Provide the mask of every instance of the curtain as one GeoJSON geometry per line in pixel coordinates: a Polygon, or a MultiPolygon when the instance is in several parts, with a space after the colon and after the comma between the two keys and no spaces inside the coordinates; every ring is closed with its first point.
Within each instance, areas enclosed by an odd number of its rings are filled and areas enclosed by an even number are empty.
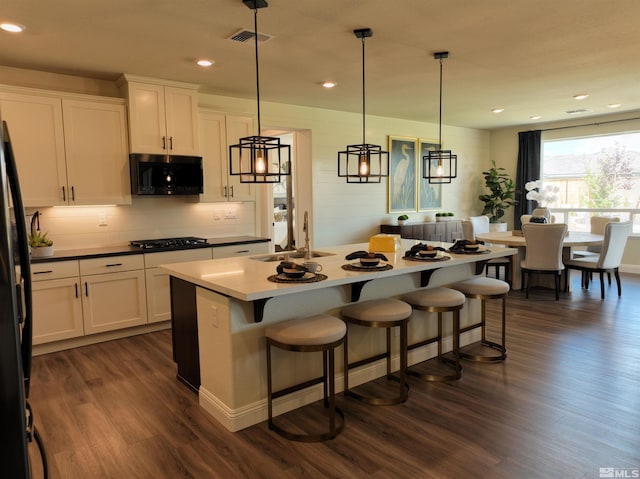
{"type": "Polygon", "coordinates": [[[517,165],[516,184],[516,197],[517,202],[514,208],[514,229],[521,229],[520,217],[524,214],[530,214],[533,208],[533,201],[526,200],[526,196],[525,183],[540,179],[541,165],[541,130],[535,130],[533,131],[519,132],[519,145],[517,165]]]}

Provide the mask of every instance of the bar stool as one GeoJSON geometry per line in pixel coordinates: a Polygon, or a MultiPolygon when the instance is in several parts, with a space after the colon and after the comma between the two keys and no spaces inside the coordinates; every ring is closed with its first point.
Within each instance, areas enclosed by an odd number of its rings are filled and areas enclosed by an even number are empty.
{"type": "MultiPolygon", "coordinates": [[[[505,344],[506,334],[506,298],[510,288],[508,283],[496,279],[485,277],[474,277],[474,278],[456,283],[449,286],[451,288],[459,291],[465,295],[468,299],[479,299],[481,302],[481,317],[479,322],[465,327],[459,330],[460,334],[481,327],[481,339],[480,344],[485,347],[498,351],[500,354],[474,354],[460,349],[460,357],[467,360],[483,362],[499,362],[506,359],[506,348],[505,344]],[[486,335],[486,301],[492,299],[502,299],[501,336],[501,342],[499,343],[487,340],[486,335]]],[[[472,344],[464,347],[470,349],[472,344]]]]}
{"type": "Polygon", "coordinates": [[[344,395],[372,405],[389,405],[398,404],[406,401],[408,397],[408,385],[406,381],[407,353],[407,327],[412,311],[411,306],[405,302],[395,299],[388,298],[365,301],[344,307],[341,312],[342,317],[346,323],[372,328],[386,328],[386,352],[375,356],[357,361],[349,365],[348,356],[348,333],[345,338],[344,345],[344,360],[345,364],[344,385],[344,395]],[[387,379],[399,381],[399,388],[397,396],[388,398],[366,396],[349,389],[349,369],[361,366],[386,357],[387,379]],[[399,348],[400,364],[398,378],[391,375],[391,329],[399,326],[400,336],[400,344],[399,348]]]}
{"type": "Polygon", "coordinates": [[[268,425],[271,430],[288,439],[303,442],[318,442],[334,438],[344,429],[344,415],[340,408],[335,405],[335,367],[334,354],[337,347],[345,342],[346,334],[346,324],[336,317],[323,314],[295,319],[267,326],[265,330],[267,346],[268,412],[268,425]],[[323,399],[324,407],[328,409],[329,426],[328,431],[315,434],[300,434],[287,431],[273,421],[273,400],[319,383],[323,383],[324,391],[323,399]],[[286,388],[273,392],[271,350],[272,346],[288,351],[301,352],[312,352],[323,351],[323,376],[286,388]],[[336,421],[336,413],[340,419],[336,421]]]}
{"type": "MultiPolygon", "coordinates": [[[[444,366],[445,373],[421,373],[411,367],[407,367],[407,374],[431,381],[447,381],[459,379],[463,373],[459,358],[460,312],[465,302],[465,295],[454,289],[442,287],[423,289],[407,294],[402,298],[415,310],[438,313],[438,325],[437,336],[407,346],[409,351],[432,343],[437,341],[437,357],[433,359],[444,366]],[[443,328],[443,316],[444,312],[452,312],[452,358],[445,357],[442,350],[443,328]]],[[[433,360],[429,359],[418,364],[425,364],[433,360]]]]}

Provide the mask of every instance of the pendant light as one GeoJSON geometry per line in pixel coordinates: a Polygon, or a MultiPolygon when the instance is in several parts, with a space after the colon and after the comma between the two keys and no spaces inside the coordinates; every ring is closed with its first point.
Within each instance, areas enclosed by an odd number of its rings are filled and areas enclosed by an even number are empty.
{"type": "Polygon", "coordinates": [[[433,58],[440,61],[440,85],[439,108],[439,130],[438,149],[433,151],[428,151],[427,155],[423,157],[423,178],[428,180],[429,183],[451,183],[451,180],[457,176],[457,155],[452,154],[451,150],[442,150],[442,83],[443,59],[448,58],[449,52],[436,52],[433,58]]]}
{"type": "Polygon", "coordinates": [[[266,8],[269,4],[264,0],[243,0],[244,4],[249,8],[254,10],[254,26],[257,108],[257,125],[258,135],[240,138],[238,144],[229,146],[230,175],[240,176],[240,183],[279,183],[282,176],[291,176],[290,145],[280,144],[280,138],[274,137],[261,136],[260,99],[259,76],[257,15],[259,8],[266,8]]]}
{"type": "Polygon", "coordinates": [[[380,183],[382,177],[388,176],[388,151],[382,151],[381,146],[365,143],[365,38],[372,37],[372,30],[368,28],[354,30],[354,35],[362,41],[362,144],[352,145],[348,145],[346,150],[338,152],[338,176],[346,178],[347,183],[380,183]]]}

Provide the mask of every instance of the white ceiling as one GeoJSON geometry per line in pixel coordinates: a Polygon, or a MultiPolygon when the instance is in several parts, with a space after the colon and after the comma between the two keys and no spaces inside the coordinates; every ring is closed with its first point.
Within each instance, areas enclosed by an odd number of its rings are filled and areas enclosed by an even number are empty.
{"type": "MultiPolygon", "coordinates": [[[[366,40],[366,113],[429,122],[438,122],[439,66],[432,53],[448,49],[450,56],[444,63],[443,124],[487,129],[533,123],[530,115],[542,115],[540,122],[577,118],[564,112],[584,108],[591,110],[582,117],[613,113],[607,104],[623,103],[615,112],[640,110],[640,26],[640,0],[268,0],[269,7],[258,11],[258,30],[275,38],[259,45],[261,100],[362,112],[361,41],[352,34],[355,28],[371,27],[374,36],[366,40]],[[318,85],[329,78],[339,83],[332,91],[318,85]],[[571,96],[585,92],[591,96],[578,102],[571,96]],[[493,107],[506,108],[502,114],[490,113],[493,107]]],[[[250,98],[256,98],[253,40],[243,44],[226,39],[242,28],[253,30],[253,12],[239,0],[69,0],[1,0],[0,21],[15,21],[28,27],[21,35],[0,32],[0,65],[114,80],[122,73],[199,83],[203,92],[250,98]],[[193,62],[202,56],[215,60],[215,66],[204,70],[193,62]]]]}

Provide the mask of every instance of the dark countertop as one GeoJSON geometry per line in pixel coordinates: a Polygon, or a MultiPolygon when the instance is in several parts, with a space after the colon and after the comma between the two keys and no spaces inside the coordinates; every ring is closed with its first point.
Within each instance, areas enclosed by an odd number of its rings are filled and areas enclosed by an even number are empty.
{"type": "Polygon", "coordinates": [[[170,251],[183,250],[201,248],[212,248],[225,246],[256,243],[269,242],[270,238],[265,238],[249,236],[233,236],[227,237],[207,238],[208,243],[204,244],[152,249],[144,249],[131,247],[127,244],[103,247],[80,249],[54,250],[54,256],[31,258],[31,263],[37,263],[72,260],[135,254],[146,254],[170,251]]]}

